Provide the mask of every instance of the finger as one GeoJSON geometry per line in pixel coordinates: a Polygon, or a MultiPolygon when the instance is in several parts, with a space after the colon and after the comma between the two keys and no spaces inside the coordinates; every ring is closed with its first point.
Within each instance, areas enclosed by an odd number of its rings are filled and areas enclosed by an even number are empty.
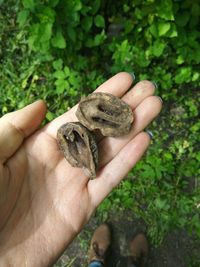
{"type": "Polygon", "coordinates": [[[152,82],[147,80],[143,80],[143,81],[138,82],[135,86],[122,97],[122,100],[126,102],[133,110],[146,98],[149,96],[153,95],[155,91],[155,86],[152,82]]]}
{"type": "Polygon", "coordinates": [[[129,89],[132,84],[134,80],[133,76],[129,73],[125,72],[120,72],[109,79],[98,87],[95,91],[96,92],[103,92],[112,94],[116,96],[120,97],[129,89]]]}
{"type": "Polygon", "coordinates": [[[3,163],[10,157],[11,157],[20,146],[25,138],[33,133],[39,126],[45,117],[46,111],[46,104],[41,100],[39,100],[27,106],[20,110],[4,115],[0,120],[0,162],[3,163]]]}
{"type": "Polygon", "coordinates": [[[93,207],[97,207],[102,201],[120,182],[140,159],[148,147],[150,143],[150,137],[146,132],[140,133],[133,139],[114,157],[112,161],[109,162],[99,173],[97,178],[88,182],[88,190],[91,197],[93,207]]]}
{"type": "Polygon", "coordinates": [[[115,138],[110,137],[102,139],[99,146],[101,148],[99,152],[100,163],[100,167],[103,166],[109,162],[124,146],[140,132],[149,125],[152,120],[158,115],[161,110],[162,106],[160,99],[156,96],[150,96],[146,98],[145,98],[139,106],[135,109],[134,114],[134,123],[132,128],[129,134],[121,137],[115,138]]]}

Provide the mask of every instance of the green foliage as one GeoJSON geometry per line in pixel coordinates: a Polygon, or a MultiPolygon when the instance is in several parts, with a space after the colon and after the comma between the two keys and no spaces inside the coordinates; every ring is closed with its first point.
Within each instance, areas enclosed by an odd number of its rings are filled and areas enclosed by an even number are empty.
{"type": "Polygon", "coordinates": [[[199,23],[200,5],[199,1],[195,0],[174,1],[170,0],[132,1],[68,0],[23,0],[21,1],[0,1],[1,8],[0,19],[1,39],[0,56],[1,60],[0,73],[0,113],[2,114],[22,107],[38,98],[44,99],[48,105],[48,110],[46,122],[65,112],[79,100],[81,96],[90,93],[107,78],[120,71],[134,71],[138,80],[143,79],[149,79],[157,82],[158,86],[157,92],[164,100],[165,108],[158,122],[154,122],[152,127],[155,137],[153,143],[144,160],[140,162],[125,181],[104,201],[99,209],[99,213],[105,218],[110,209],[132,209],[135,215],[144,219],[147,224],[151,239],[154,243],[158,244],[166,233],[175,228],[184,228],[200,236],[199,217],[200,189],[200,155],[198,151],[200,124],[198,120],[200,96],[197,89],[200,84],[200,47],[199,43],[200,39],[199,23]]]}

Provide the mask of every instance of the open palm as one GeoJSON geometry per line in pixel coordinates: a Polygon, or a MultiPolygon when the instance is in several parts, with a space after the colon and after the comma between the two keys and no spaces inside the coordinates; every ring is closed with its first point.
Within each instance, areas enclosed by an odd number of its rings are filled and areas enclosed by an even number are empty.
{"type": "Polygon", "coordinates": [[[141,81],[128,91],[133,81],[131,75],[127,73],[119,73],[100,86],[97,91],[107,92],[120,97],[132,107],[135,119],[134,125],[130,133],[124,137],[116,138],[107,137],[100,140],[100,168],[94,181],[86,177],[81,169],[71,167],[64,158],[58,147],[56,139],[57,129],[64,123],[77,120],[75,114],[76,106],[44,127],[38,129],[47,112],[43,101],[38,101],[18,111],[6,115],[0,119],[0,266],[49,266],[56,260],[65,248],[80,231],[95,209],[100,203],[123,178],[141,157],[149,145],[150,136],[142,130],[159,114],[161,107],[161,102],[158,97],[153,96],[155,87],[151,82],[141,81]]]}

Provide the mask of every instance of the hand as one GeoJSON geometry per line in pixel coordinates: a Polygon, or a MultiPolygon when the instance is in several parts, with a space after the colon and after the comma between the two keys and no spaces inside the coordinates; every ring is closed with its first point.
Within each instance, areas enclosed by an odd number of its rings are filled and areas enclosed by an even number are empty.
{"type": "Polygon", "coordinates": [[[131,106],[134,111],[135,121],[133,129],[128,135],[118,138],[107,137],[100,141],[100,169],[95,180],[89,180],[80,168],[74,168],[69,165],[58,148],[56,139],[57,129],[64,123],[77,120],[75,114],[76,106],[69,111],[48,124],[42,128],[38,128],[46,115],[46,105],[40,100],[18,111],[3,116],[0,120],[0,266],[17,266],[42,267],[51,265],[59,256],[66,247],[80,231],[95,209],[100,203],[123,178],[142,156],[150,143],[150,136],[142,130],[158,115],[161,109],[161,102],[158,97],[152,96],[155,88],[151,82],[141,81],[128,91],[133,81],[131,75],[127,73],[119,73],[100,86],[97,91],[107,92],[120,97],[131,106]]]}

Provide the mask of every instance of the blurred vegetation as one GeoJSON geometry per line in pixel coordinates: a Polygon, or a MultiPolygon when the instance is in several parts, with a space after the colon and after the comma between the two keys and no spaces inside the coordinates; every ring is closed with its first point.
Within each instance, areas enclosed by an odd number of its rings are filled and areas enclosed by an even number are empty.
{"type": "Polygon", "coordinates": [[[200,84],[200,22],[200,4],[198,0],[165,0],[130,1],[98,0],[38,0],[6,1],[0,0],[0,62],[0,115],[18,109],[39,98],[43,99],[47,102],[49,110],[47,114],[46,122],[65,112],[81,98],[79,96],[88,94],[109,77],[118,72],[122,71],[135,72],[136,80],[147,79],[157,82],[157,93],[164,99],[164,108],[160,117],[152,124],[151,129],[154,133],[154,140],[146,156],[129,174],[129,178],[125,180],[119,186],[102,204],[98,210],[97,215],[106,218],[110,210],[131,209],[136,216],[144,219],[148,227],[148,234],[154,244],[159,244],[167,232],[175,228],[182,228],[200,238],[200,154],[199,150],[200,136],[199,106],[200,100],[200,93],[198,89],[200,84]]]}

